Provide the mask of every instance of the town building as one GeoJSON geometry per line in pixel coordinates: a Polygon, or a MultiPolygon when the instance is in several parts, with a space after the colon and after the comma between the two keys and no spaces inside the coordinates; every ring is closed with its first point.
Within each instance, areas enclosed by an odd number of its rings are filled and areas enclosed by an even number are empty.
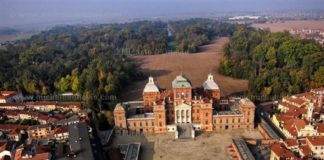
{"type": "Polygon", "coordinates": [[[0,91],[0,103],[4,103],[17,102],[21,102],[23,99],[22,94],[15,91],[0,91]]]}
{"type": "Polygon", "coordinates": [[[272,145],[271,148],[270,160],[277,160],[286,159],[297,160],[298,157],[294,155],[294,153],[285,147],[283,144],[279,143],[276,143],[272,145]]]}
{"type": "Polygon", "coordinates": [[[51,125],[37,125],[33,126],[30,126],[27,130],[28,135],[30,139],[48,139],[52,138],[53,134],[53,130],[51,125]]]}
{"type": "Polygon", "coordinates": [[[306,142],[310,148],[315,158],[324,159],[324,137],[322,136],[311,136],[306,138],[306,142]]]}
{"type": "Polygon", "coordinates": [[[201,87],[193,88],[190,81],[184,75],[178,75],[172,82],[172,90],[164,90],[159,88],[154,81],[153,77],[150,76],[148,82],[145,86],[143,92],[143,101],[134,101],[118,103],[114,110],[115,128],[117,132],[131,132],[154,133],[158,133],[175,132],[176,138],[193,138],[195,131],[210,131],[222,129],[254,128],[254,115],[255,107],[254,103],[247,98],[241,98],[221,99],[221,95],[220,88],[214,80],[213,75],[209,74],[206,81],[202,85],[201,87]]]}
{"type": "Polygon", "coordinates": [[[26,110],[24,109],[36,110],[42,112],[49,112],[54,110],[58,110],[67,111],[71,110],[76,113],[82,112],[83,106],[81,102],[64,102],[48,101],[50,102],[44,101],[40,101],[38,102],[26,102],[22,103],[20,102],[0,103],[0,109],[11,110],[26,110]]]}
{"type": "Polygon", "coordinates": [[[315,158],[320,159],[324,159],[324,131],[323,114],[324,116],[323,104],[324,88],[316,88],[318,89],[313,89],[308,92],[284,97],[281,102],[278,103],[278,108],[279,113],[274,114],[271,119],[272,124],[278,131],[282,133],[284,141],[279,141],[271,146],[271,160],[283,158],[290,159],[310,159],[315,158]]]}
{"type": "Polygon", "coordinates": [[[324,127],[322,121],[324,120],[321,118],[324,114],[323,105],[324,88],[316,88],[318,89],[313,89],[309,92],[284,97],[278,105],[278,110],[282,113],[273,115],[271,119],[272,123],[281,131],[286,138],[300,138],[308,136],[318,136],[323,135],[324,127]]]}
{"type": "Polygon", "coordinates": [[[90,137],[89,137],[87,125],[86,125],[82,123],[78,123],[78,124],[69,125],[68,127],[69,137],[68,135],[68,140],[70,152],[69,154],[72,155],[69,159],[74,160],[92,160],[95,158],[94,157],[90,141],[90,137]]]}

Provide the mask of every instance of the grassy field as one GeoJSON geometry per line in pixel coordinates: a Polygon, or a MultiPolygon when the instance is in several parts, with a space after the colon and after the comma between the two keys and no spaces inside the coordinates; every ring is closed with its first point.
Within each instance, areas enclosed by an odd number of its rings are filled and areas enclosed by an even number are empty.
{"type": "Polygon", "coordinates": [[[297,20],[295,21],[290,21],[271,23],[258,24],[254,24],[251,26],[258,28],[264,29],[268,28],[269,29],[273,32],[278,32],[286,30],[295,29],[309,28],[310,29],[320,29],[324,30],[324,20],[297,20]]]}
{"type": "MultiPolygon", "coordinates": [[[[162,88],[170,89],[172,80],[181,73],[190,79],[194,87],[200,86],[207,78],[208,73],[212,73],[216,82],[217,82],[220,87],[222,95],[226,95],[247,90],[248,82],[247,80],[241,80],[228,77],[219,74],[218,69],[220,61],[223,55],[223,48],[224,44],[228,43],[229,39],[225,37],[223,37],[214,41],[210,44],[201,47],[199,53],[192,54],[178,53],[174,52],[157,55],[145,56],[138,56],[134,57],[136,61],[140,63],[143,70],[149,75],[154,76],[159,86],[162,88]]],[[[140,100],[142,97],[142,92],[147,80],[143,80],[145,81],[136,82],[130,86],[125,89],[123,94],[122,100],[140,100]]]]}

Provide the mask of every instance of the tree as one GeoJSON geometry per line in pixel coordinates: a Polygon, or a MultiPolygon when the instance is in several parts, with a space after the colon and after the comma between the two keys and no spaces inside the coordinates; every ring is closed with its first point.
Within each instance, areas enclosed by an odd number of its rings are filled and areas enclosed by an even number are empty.
{"type": "Polygon", "coordinates": [[[320,66],[318,70],[314,72],[314,73],[311,77],[311,87],[314,88],[323,87],[324,85],[324,66],[320,66]]]}
{"type": "Polygon", "coordinates": [[[99,130],[106,130],[110,128],[110,126],[105,115],[101,113],[99,116],[98,120],[98,124],[99,130]]]}
{"type": "Polygon", "coordinates": [[[69,90],[70,89],[71,79],[70,75],[67,75],[64,79],[64,77],[61,78],[57,84],[57,86],[56,86],[59,91],[61,92],[65,92],[69,90]]]}

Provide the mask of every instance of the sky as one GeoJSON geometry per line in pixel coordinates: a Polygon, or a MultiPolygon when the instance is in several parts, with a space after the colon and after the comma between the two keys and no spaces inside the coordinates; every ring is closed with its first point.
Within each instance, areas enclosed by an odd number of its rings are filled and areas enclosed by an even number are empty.
{"type": "Polygon", "coordinates": [[[246,11],[254,12],[271,11],[286,11],[313,10],[324,10],[324,0],[0,0],[0,27],[9,27],[26,25],[49,24],[55,24],[68,23],[72,24],[83,23],[109,23],[113,21],[120,21],[138,18],[150,19],[158,17],[167,17],[168,18],[186,16],[202,16],[209,15],[212,13],[230,13],[246,11]]]}

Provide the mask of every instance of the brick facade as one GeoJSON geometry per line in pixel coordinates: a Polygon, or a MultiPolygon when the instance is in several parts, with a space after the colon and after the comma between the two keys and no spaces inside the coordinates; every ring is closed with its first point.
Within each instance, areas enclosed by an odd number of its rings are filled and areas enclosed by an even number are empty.
{"type": "Polygon", "coordinates": [[[126,102],[118,104],[115,109],[114,112],[115,127],[117,131],[125,131],[149,133],[164,133],[168,132],[168,125],[189,124],[193,124],[195,129],[205,131],[210,131],[222,129],[250,128],[254,128],[254,117],[255,105],[249,99],[220,99],[220,90],[215,82],[213,82],[213,78],[210,74],[207,81],[199,88],[192,88],[190,81],[185,78],[180,74],[172,83],[172,90],[162,92],[155,92],[156,87],[151,76],[143,92],[143,102],[126,102]]]}

